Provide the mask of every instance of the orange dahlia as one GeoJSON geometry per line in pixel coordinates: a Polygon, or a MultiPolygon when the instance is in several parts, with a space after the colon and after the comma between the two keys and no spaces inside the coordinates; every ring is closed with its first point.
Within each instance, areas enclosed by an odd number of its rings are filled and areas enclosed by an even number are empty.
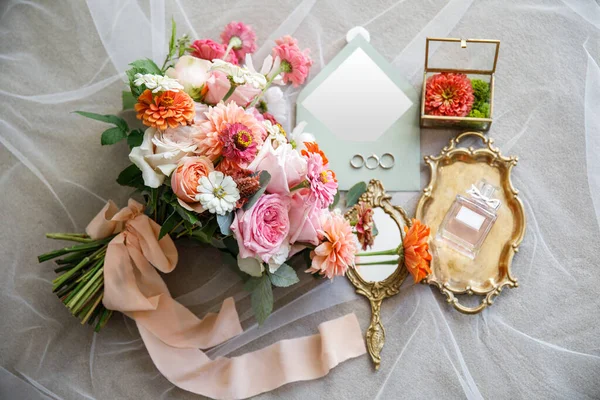
{"type": "Polygon", "coordinates": [[[430,233],[430,229],[427,225],[423,225],[418,219],[412,219],[412,226],[409,228],[404,226],[405,236],[403,244],[405,264],[408,270],[412,275],[415,282],[419,282],[431,273],[430,265],[431,256],[428,250],[429,247],[428,240],[430,233]]]}
{"type": "Polygon", "coordinates": [[[151,90],[147,89],[138,97],[138,102],[134,107],[137,113],[137,118],[141,120],[145,125],[163,130],[169,127],[174,128],[180,125],[191,125],[195,115],[195,107],[192,98],[186,93],[182,91],[177,92],[171,91],[165,91],[153,97],[151,90]]]}

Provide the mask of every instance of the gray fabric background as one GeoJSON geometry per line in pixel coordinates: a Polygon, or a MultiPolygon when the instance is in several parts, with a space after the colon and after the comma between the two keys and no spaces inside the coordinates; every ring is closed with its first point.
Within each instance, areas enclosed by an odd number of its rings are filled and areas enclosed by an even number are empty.
{"type": "MultiPolygon", "coordinates": [[[[521,192],[529,219],[528,232],[512,267],[521,287],[502,293],[492,308],[476,316],[464,316],[451,309],[435,289],[406,282],[401,293],[383,305],[383,320],[388,333],[380,372],[374,372],[367,356],[344,362],[323,379],[286,385],[259,398],[307,399],[478,398],[600,398],[600,300],[598,295],[600,239],[598,212],[600,208],[600,126],[598,114],[600,101],[600,4],[592,0],[485,1],[481,0],[272,1],[139,1],[139,9],[149,20],[167,23],[172,14],[183,32],[216,39],[223,26],[231,20],[242,20],[256,29],[260,44],[288,32],[298,38],[302,46],[310,47],[315,61],[312,77],[344,46],[347,29],[360,24],[370,30],[373,45],[419,89],[425,36],[495,38],[502,40],[496,83],[495,122],[490,134],[505,154],[518,154],[521,160],[514,173],[514,184],[521,192]]],[[[150,40],[155,48],[165,28],[139,29],[136,37],[119,36],[124,22],[139,23],[125,14],[127,1],[109,1],[112,35],[101,37],[85,1],[12,1],[0,4],[0,144],[1,239],[0,268],[0,399],[34,399],[199,398],[173,386],[155,369],[132,322],[119,315],[98,336],[76,322],[51,292],[52,265],[39,265],[35,256],[58,245],[43,238],[46,232],[81,231],[109,197],[123,205],[131,192],[114,183],[118,172],[128,164],[126,146],[100,147],[99,138],[103,125],[69,113],[74,110],[119,113],[123,85],[114,49],[150,40]]],[[[363,328],[368,327],[369,305],[342,279],[322,284],[303,274],[300,285],[275,292],[277,310],[264,327],[256,328],[239,280],[225,265],[217,251],[182,242],[178,269],[166,279],[175,297],[199,315],[217,309],[223,298],[234,295],[247,334],[211,352],[210,356],[243,354],[283,339],[316,333],[318,323],[355,311],[363,328]]],[[[422,130],[422,155],[438,153],[454,132],[422,130]]],[[[393,200],[413,212],[419,193],[398,193],[393,200]]],[[[286,91],[292,103],[297,91],[286,91]]],[[[423,166],[422,183],[429,177],[423,166]]]]}

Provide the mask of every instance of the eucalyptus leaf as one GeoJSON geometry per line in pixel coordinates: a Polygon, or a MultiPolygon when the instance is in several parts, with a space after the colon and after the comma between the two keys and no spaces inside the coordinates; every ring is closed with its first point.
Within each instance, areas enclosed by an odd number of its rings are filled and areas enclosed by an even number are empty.
{"type": "Polygon", "coordinates": [[[356,204],[358,201],[361,195],[366,192],[367,188],[367,184],[364,182],[359,182],[350,188],[346,196],[346,207],[350,207],[356,204]]]}
{"type": "Polygon", "coordinates": [[[117,182],[119,185],[132,187],[140,189],[144,186],[142,174],[141,170],[133,163],[126,168],[118,175],[117,182]]]}
{"type": "Polygon", "coordinates": [[[271,313],[273,308],[273,295],[270,278],[266,274],[259,278],[252,278],[246,282],[245,286],[246,290],[251,289],[251,298],[252,308],[259,325],[262,325],[271,313]]]}
{"type": "Polygon", "coordinates": [[[337,205],[339,203],[340,197],[340,191],[338,190],[335,195],[332,203],[329,207],[329,209],[330,211],[334,209],[337,205]]]}
{"type": "Polygon", "coordinates": [[[167,218],[162,225],[158,238],[159,240],[166,235],[179,223],[181,219],[178,213],[174,210],[173,211],[167,218]]]}
{"type": "Polygon", "coordinates": [[[117,116],[113,115],[105,115],[88,112],[82,111],[74,111],[74,113],[81,115],[88,118],[107,123],[114,124],[123,131],[128,132],[129,128],[125,120],[117,116]]]}
{"type": "Polygon", "coordinates": [[[221,233],[225,236],[227,236],[231,234],[231,232],[230,227],[232,223],[234,218],[234,214],[231,212],[229,212],[224,215],[217,215],[217,222],[219,226],[221,233]]]}
{"type": "Polygon", "coordinates": [[[269,274],[269,277],[273,285],[279,287],[288,287],[300,281],[295,270],[290,266],[284,263],[274,272],[269,274]]]}
{"type": "Polygon", "coordinates": [[[114,127],[106,130],[102,133],[101,138],[101,145],[111,145],[116,143],[126,138],[127,138],[127,133],[118,127],[114,127]]]}
{"type": "Polygon", "coordinates": [[[259,177],[260,187],[256,193],[249,198],[247,203],[243,206],[243,210],[249,210],[263,194],[265,192],[268,185],[271,179],[271,175],[266,171],[261,171],[259,177]]]}

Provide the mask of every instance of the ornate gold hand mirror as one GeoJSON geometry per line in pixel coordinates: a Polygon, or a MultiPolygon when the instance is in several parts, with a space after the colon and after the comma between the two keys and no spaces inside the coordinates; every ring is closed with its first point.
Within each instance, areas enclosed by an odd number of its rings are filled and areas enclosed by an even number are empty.
{"type": "MultiPolygon", "coordinates": [[[[397,259],[390,255],[375,255],[360,258],[360,252],[357,260],[358,266],[354,269],[350,267],[347,271],[347,277],[356,288],[357,293],[364,295],[370,301],[372,313],[370,325],[366,333],[366,340],[367,348],[376,369],[378,369],[381,361],[380,354],[385,341],[385,331],[380,318],[380,310],[383,299],[397,294],[408,273],[404,265],[404,261],[402,256],[397,259]]],[[[368,251],[374,253],[396,248],[402,244],[404,235],[403,226],[410,226],[410,220],[405,212],[401,207],[392,205],[390,201],[391,196],[386,193],[380,181],[372,179],[368,184],[366,192],[361,195],[358,202],[363,202],[373,209],[373,218],[375,226],[379,233],[375,238],[373,245],[368,251]]],[[[351,209],[345,213],[345,219],[352,220],[354,211],[351,209]]]]}

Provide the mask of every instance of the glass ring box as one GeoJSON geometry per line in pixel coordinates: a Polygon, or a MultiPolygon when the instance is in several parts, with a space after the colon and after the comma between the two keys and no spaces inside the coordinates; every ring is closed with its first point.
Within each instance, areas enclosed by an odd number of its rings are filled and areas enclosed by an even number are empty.
{"type": "Polygon", "coordinates": [[[494,77],[498,58],[500,40],[445,38],[427,38],[426,42],[423,84],[421,100],[420,121],[421,127],[428,128],[465,128],[483,131],[489,130],[493,119],[494,77]]]}

